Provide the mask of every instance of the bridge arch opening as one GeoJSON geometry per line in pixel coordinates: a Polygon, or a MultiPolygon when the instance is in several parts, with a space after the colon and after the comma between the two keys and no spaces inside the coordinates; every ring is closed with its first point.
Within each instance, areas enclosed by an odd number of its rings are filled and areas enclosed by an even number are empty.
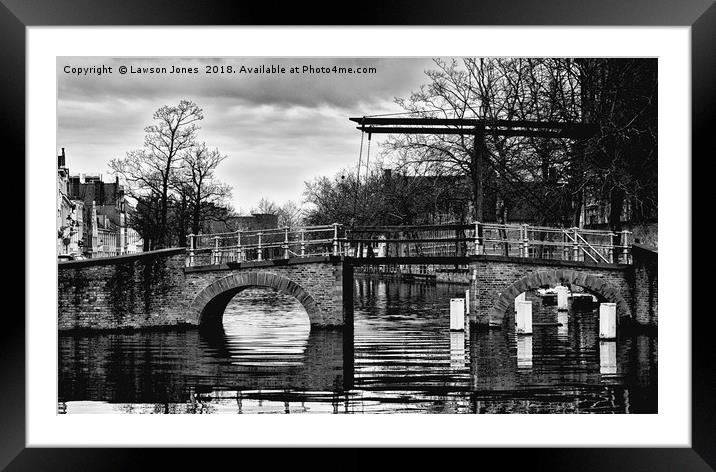
{"type": "Polygon", "coordinates": [[[214,328],[222,326],[224,314],[228,305],[237,294],[249,288],[268,288],[293,297],[302,305],[305,310],[311,325],[320,324],[322,317],[321,312],[313,296],[303,287],[283,276],[266,272],[247,273],[233,274],[218,280],[203,289],[194,299],[189,309],[198,319],[198,325],[203,328],[214,328]]]}
{"type": "Polygon", "coordinates": [[[549,286],[554,287],[558,285],[575,285],[581,287],[588,293],[596,296],[599,302],[607,302],[616,303],[618,318],[631,318],[632,314],[627,301],[623,298],[618,289],[607,281],[603,277],[582,272],[574,271],[549,270],[545,271],[535,271],[519,279],[504,289],[493,301],[489,314],[490,325],[501,325],[508,309],[513,309],[515,300],[521,293],[549,286]]]}

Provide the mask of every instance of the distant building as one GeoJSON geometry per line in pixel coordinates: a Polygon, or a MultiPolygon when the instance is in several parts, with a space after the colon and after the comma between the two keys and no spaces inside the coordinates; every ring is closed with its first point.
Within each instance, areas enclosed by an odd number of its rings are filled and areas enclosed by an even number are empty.
{"type": "Polygon", "coordinates": [[[58,161],[58,254],[71,254],[80,253],[88,257],[99,257],[141,252],[143,245],[142,237],[133,229],[127,226],[128,216],[133,210],[125,195],[123,187],[116,178],[114,182],[104,182],[101,174],[79,175],[69,175],[64,147],[58,161]],[[61,221],[66,219],[63,232],[70,234],[69,244],[61,247],[66,238],[60,237],[61,221]]]}
{"type": "Polygon", "coordinates": [[[73,202],[68,194],[69,175],[69,171],[66,165],[66,159],[64,147],[61,154],[57,156],[56,197],[57,212],[56,216],[57,246],[56,251],[58,255],[63,254],[77,254],[81,252],[82,248],[83,229],[82,224],[82,207],[73,202]]]}

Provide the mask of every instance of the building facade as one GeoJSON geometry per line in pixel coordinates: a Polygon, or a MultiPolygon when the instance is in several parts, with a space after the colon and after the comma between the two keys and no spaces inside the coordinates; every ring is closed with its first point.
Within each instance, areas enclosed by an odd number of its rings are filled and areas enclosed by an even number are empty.
{"type": "Polygon", "coordinates": [[[62,147],[62,152],[58,157],[57,184],[57,208],[58,254],[75,256],[80,255],[91,258],[142,252],[143,242],[139,233],[127,225],[128,215],[133,209],[125,196],[124,189],[117,179],[112,182],[105,182],[100,174],[81,174],[71,175],[66,164],[65,151],[62,147]]]}

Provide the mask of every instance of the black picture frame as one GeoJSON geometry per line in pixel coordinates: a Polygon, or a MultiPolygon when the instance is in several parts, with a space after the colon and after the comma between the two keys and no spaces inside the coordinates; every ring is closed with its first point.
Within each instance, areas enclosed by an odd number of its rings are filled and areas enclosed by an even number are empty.
{"type": "MultiPolygon", "coordinates": [[[[295,2],[280,6],[270,2],[163,0],[35,0],[0,0],[0,95],[2,99],[0,127],[6,134],[3,149],[7,162],[25,162],[25,96],[26,26],[191,25],[464,25],[691,26],[692,128],[692,156],[712,154],[711,131],[708,125],[716,104],[716,7],[711,0],[543,0],[537,1],[515,0],[464,1],[448,3],[425,0],[349,3],[295,2]]],[[[692,318],[692,448],[607,448],[490,449],[468,452],[463,458],[485,464],[489,461],[508,462],[511,467],[540,465],[543,470],[649,470],[713,470],[716,465],[716,397],[711,338],[713,323],[712,313],[696,313],[692,318]]],[[[194,460],[206,460],[207,454],[186,449],[54,448],[25,448],[25,320],[8,308],[0,333],[0,467],[9,470],[124,470],[152,468],[150,456],[161,455],[163,468],[170,469],[172,462],[186,466],[194,460]]],[[[236,451],[224,449],[210,452],[212,462],[228,457],[237,458],[236,451]]],[[[685,316],[691,316],[691,294],[684,294],[685,316]]],[[[360,452],[348,451],[339,460],[346,465],[360,452]]],[[[283,456],[294,460],[294,452],[283,456]]],[[[21,169],[25,182],[30,177],[21,169]]],[[[420,458],[412,453],[402,457],[420,458]]],[[[23,222],[28,217],[23,206],[23,222]]],[[[11,238],[25,240],[24,235],[11,238]]]]}

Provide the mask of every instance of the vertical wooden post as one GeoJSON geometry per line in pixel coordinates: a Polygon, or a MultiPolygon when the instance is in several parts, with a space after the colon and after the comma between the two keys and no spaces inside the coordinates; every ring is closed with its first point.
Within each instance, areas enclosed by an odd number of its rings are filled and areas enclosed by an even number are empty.
{"type": "Polygon", "coordinates": [[[300,249],[300,253],[301,257],[305,257],[305,229],[302,228],[300,234],[301,234],[300,249]]]}
{"type": "Polygon", "coordinates": [[[616,316],[616,303],[600,303],[599,310],[599,339],[616,339],[616,334],[617,323],[616,316]]]}
{"type": "Polygon", "coordinates": [[[451,298],[450,303],[450,331],[464,331],[465,304],[465,299],[461,298],[451,298]]]}
{"type": "Polygon", "coordinates": [[[338,255],[338,223],[334,223],[333,226],[334,231],[333,238],[333,255],[336,256],[338,255]]]}
{"type": "Polygon", "coordinates": [[[262,233],[258,233],[258,240],[257,255],[257,259],[258,261],[262,261],[263,260],[262,255],[262,233]]]}
{"type": "Polygon", "coordinates": [[[517,301],[516,303],[517,307],[516,320],[517,329],[516,330],[517,334],[532,334],[532,301],[517,301]]]}
{"type": "Polygon", "coordinates": [[[289,228],[287,225],[285,228],[284,250],[284,257],[285,259],[289,259],[289,228]]]}
{"type": "Polygon", "coordinates": [[[484,168],[487,161],[486,155],[485,138],[485,126],[484,122],[480,122],[474,129],[473,151],[471,155],[471,175],[473,186],[473,194],[474,216],[476,222],[484,217],[483,212],[484,188],[484,168]]]}
{"type": "Polygon", "coordinates": [[[528,301],[526,299],[526,292],[521,292],[514,300],[514,309],[516,314],[517,312],[517,306],[518,302],[528,301]]]}
{"type": "Polygon", "coordinates": [[[557,305],[558,311],[568,311],[568,295],[569,289],[565,286],[560,285],[554,288],[557,293],[557,305]]]}
{"type": "Polygon", "coordinates": [[[194,265],[195,249],[196,247],[195,236],[193,233],[189,235],[190,241],[189,262],[188,266],[193,267],[194,265]]]}

